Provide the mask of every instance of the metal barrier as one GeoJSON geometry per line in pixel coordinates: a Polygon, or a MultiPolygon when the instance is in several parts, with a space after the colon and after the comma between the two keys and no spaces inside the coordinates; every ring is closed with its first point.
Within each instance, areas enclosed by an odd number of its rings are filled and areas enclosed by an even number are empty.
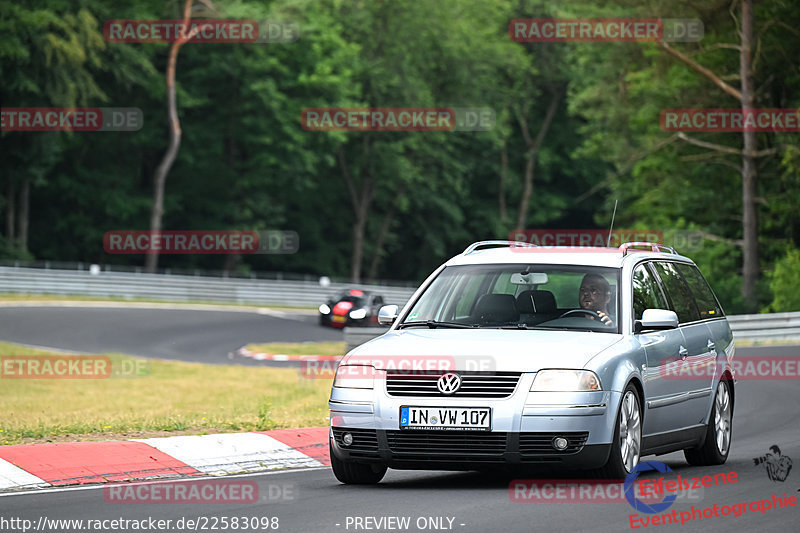
{"type": "Polygon", "coordinates": [[[36,269],[7,267],[0,267],[0,292],[10,293],[49,294],[67,296],[87,296],[132,299],[137,298],[176,301],[221,302],[246,304],[315,307],[324,302],[330,297],[347,288],[358,288],[375,292],[382,295],[388,304],[404,305],[414,292],[415,288],[380,285],[333,283],[324,288],[316,281],[302,281],[229,278],[99,271],[36,269]]]}
{"type": "MultiPolygon", "coordinates": [[[[246,304],[315,307],[342,290],[355,287],[380,293],[388,304],[405,305],[416,289],[411,287],[338,283],[323,287],[315,281],[233,278],[101,271],[40,269],[17,267],[0,267],[0,292],[78,296],[110,297],[128,299],[137,298],[176,301],[221,302],[246,304]]],[[[727,316],[736,340],[800,340],[800,312],[727,316]]],[[[352,333],[354,341],[360,344],[384,331],[383,329],[363,328],[360,332],[352,333]]]]}
{"type": "Polygon", "coordinates": [[[787,313],[735,315],[727,317],[736,340],[800,340],[800,312],[787,312],[787,313]]]}

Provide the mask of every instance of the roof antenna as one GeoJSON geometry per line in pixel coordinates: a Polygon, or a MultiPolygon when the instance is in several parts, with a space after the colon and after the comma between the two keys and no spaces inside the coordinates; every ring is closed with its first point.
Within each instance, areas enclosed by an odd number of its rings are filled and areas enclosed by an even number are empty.
{"type": "Polygon", "coordinates": [[[618,200],[616,198],[614,208],[612,215],[611,227],[610,228],[607,241],[607,247],[610,247],[610,242],[612,234],[615,216],[615,215],[617,208],[617,204],[618,200]]]}

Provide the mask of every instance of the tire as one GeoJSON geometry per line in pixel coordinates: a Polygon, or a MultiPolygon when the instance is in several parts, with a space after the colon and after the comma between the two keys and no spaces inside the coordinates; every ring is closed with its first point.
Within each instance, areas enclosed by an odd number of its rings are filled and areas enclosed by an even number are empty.
{"type": "Polygon", "coordinates": [[[334,475],[341,483],[348,484],[376,484],[381,481],[387,471],[387,467],[382,465],[377,465],[365,464],[341,460],[337,458],[331,448],[330,453],[331,464],[334,475]]]}
{"type": "Polygon", "coordinates": [[[636,388],[630,383],[625,390],[615,422],[615,428],[609,457],[605,465],[595,471],[596,477],[604,479],[624,479],[639,462],[641,449],[641,422],[642,418],[640,402],[636,388]],[[621,435],[624,429],[625,435],[621,435]]]}
{"type": "Polygon", "coordinates": [[[732,420],[733,398],[730,392],[729,381],[723,380],[718,384],[704,442],[700,447],[683,450],[685,457],[689,465],[700,466],[720,465],[725,463],[729,454],[732,434],[732,420]]]}

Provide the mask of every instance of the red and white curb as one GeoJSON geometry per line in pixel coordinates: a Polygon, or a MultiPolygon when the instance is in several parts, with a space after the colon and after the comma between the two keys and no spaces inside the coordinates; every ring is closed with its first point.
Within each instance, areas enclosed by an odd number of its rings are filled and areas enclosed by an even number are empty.
{"type": "Polygon", "coordinates": [[[332,355],[308,355],[286,354],[277,354],[258,352],[254,352],[242,347],[235,352],[237,355],[257,360],[288,361],[339,361],[344,356],[332,355]]]}
{"type": "Polygon", "coordinates": [[[278,469],[318,467],[330,464],[328,449],[329,427],[318,427],[260,432],[168,437],[120,441],[36,444],[0,446],[0,490],[126,481],[137,479],[155,479],[184,476],[220,475],[278,469]]]}

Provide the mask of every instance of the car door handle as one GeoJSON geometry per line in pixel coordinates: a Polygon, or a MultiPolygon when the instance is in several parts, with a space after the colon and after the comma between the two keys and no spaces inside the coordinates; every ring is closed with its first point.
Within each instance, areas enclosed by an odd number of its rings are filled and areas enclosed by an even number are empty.
{"type": "Polygon", "coordinates": [[[713,341],[709,340],[708,341],[707,345],[709,352],[715,352],[715,344],[713,341]]]}
{"type": "Polygon", "coordinates": [[[688,356],[688,351],[685,347],[681,346],[680,345],[679,352],[679,356],[683,359],[685,360],[688,356]]]}

